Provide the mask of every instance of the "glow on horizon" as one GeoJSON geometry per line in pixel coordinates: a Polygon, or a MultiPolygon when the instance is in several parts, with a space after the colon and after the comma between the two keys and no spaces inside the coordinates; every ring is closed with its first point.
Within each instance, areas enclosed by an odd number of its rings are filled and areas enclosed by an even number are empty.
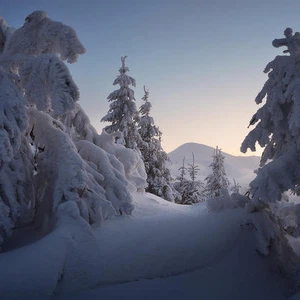
{"type": "MultiPolygon", "coordinates": [[[[127,64],[130,70],[129,74],[137,80],[135,92],[138,107],[143,95],[143,84],[150,90],[150,100],[153,104],[152,115],[163,133],[163,147],[168,153],[185,142],[195,142],[214,147],[218,145],[224,152],[236,155],[243,155],[239,150],[241,143],[251,128],[247,129],[249,120],[259,107],[253,102],[268,76],[262,72],[266,64],[282,53],[282,49],[276,49],[271,46],[272,39],[283,37],[283,31],[287,26],[300,31],[299,20],[300,2],[295,0],[289,1],[288,5],[278,0],[254,0],[250,1],[220,0],[211,1],[207,0],[155,0],[147,2],[135,0],[122,1],[118,0],[107,1],[41,0],[13,0],[0,2],[0,10],[10,26],[20,27],[28,14],[35,10],[46,10],[50,18],[72,26],[77,32],[87,51],[75,65],[68,65],[81,94],[80,103],[98,131],[106,124],[99,122],[108,109],[107,95],[116,88],[112,84],[118,72],[121,56],[128,55],[127,64]]],[[[260,155],[261,151],[247,153],[246,155],[260,155]]]]}

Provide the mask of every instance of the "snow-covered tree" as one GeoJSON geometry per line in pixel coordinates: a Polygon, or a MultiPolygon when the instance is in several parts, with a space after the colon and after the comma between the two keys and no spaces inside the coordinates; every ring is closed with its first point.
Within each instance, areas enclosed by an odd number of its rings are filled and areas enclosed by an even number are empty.
{"type": "Polygon", "coordinates": [[[169,168],[166,166],[169,159],[168,155],[163,149],[161,145],[161,139],[162,133],[154,123],[154,119],[150,116],[151,104],[148,100],[149,96],[149,91],[144,88],[145,96],[141,99],[144,101],[139,110],[140,117],[139,119],[138,130],[141,140],[138,145],[139,149],[140,150],[144,161],[147,177],[148,186],[146,191],[159,196],[169,201],[174,201],[178,194],[172,185],[172,180],[169,168]]]}
{"type": "Polygon", "coordinates": [[[224,161],[225,157],[223,155],[221,151],[222,150],[217,147],[214,151],[213,158],[213,162],[209,165],[212,169],[212,173],[205,178],[206,183],[205,192],[208,198],[218,197],[223,195],[224,193],[228,194],[229,182],[227,178],[224,165],[224,161]]]}
{"type": "Polygon", "coordinates": [[[237,183],[235,179],[233,179],[233,183],[230,188],[230,190],[232,193],[239,194],[240,192],[241,186],[238,182],[237,183]]]}
{"type": "Polygon", "coordinates": [[[194,153],[192,153],[192,163],[185,167],[185,157],[183,160],[183,165],[179,168],[180,174],[177,178],[177,180],[174,184],[174,188],[178,191],[181,196],[177,202],[181,204],[191,204],[200,202],[204,201],[203,188],[203,183],[199,180],[197,180],[197,174],[199,170],[199,166],[195,164],[194,153]],[[190,174],[189,175],[189,179],[186,178],[186,173],[190,174]]]}
{"type": "Polygon", "coordinates": [[[261,158],[260,167],[257,173],[257,177],[250,183],[250,190],[253,197],[252,202],[257,205],[282,199],[280,194],[289,189],[293,190],[300,184],[300,84],[300,32],[293,33],[292,29],[288,28],[284,32],[285,38],[273,40],[273,47],[287,46],[287,50],[283,51],[291,55],[278,56],[266,66],[264,72],[268,74],[268,79],[255,99],[256,104],[260,104],[265,100],[264,104],[259,108],[250,121],[250,125],[255,125],[255,127],[246,137],[241,146],[241,151],[245,153],[249,148],[252,152],[256,150],[256,141],[264,150],[261,158]]]}
{"type": "Polygon", "coordinates": [[[187,167],[185,165],[185,157],[184,157],[182,162],[182,166],[179,168],[180,174],[177,179],[178,179],[178,182],[179,180],[181,186],[184,186],[184,182],[186,181],[186,174],[188,171],[187,167]]]}
{"type": "Polygon", "coordinates": [[[123,144],[128,148],[137,149],[137,145],[140,141],[140,137],[137,129],[138,113],[135,102],[134,91],[129,87],[131,86],[135,87],[136,83],[135,79],[126,74],[130,70],[125,64],[125,60],[127,56],[123,56],[125,57],[121,57],[122,66],[119,70],[120,75],[117,77],[113,83],[113,85],[119,85],[119,89],[116,90],[110,94],[107,98],[110,103],[109,110],[107,114],[101,119],[101,122],[110,122],[111,124],[105,127],[106,132],[110,134],[118,132],[122,132],[122,136],[118,139],[118,143],[123,144]]]}
{"type": "Polygon", "coordinates": [[[130,214],[133,209],[131,191],[142,190],[146,184],[146,176],[140,156],[135,152],[114,143],[114,136],[106,134],[98,135],[78,103],[79,91],[63,59],[72,64],[85,50],[73,29],[59,22],[51,20],[44,11],[35,11],[26,18],[24,26],[16,30],[9,28],[4,19],[0,17],[0,127],[0,205],[0,243],[11,233],[13,228],[24,226],[32,222],[48,231],[54,226],[59,207],[63,202],[65,208],[75,202],[81,215],[88,223],[93,224],[119,214],[130,214]]]}

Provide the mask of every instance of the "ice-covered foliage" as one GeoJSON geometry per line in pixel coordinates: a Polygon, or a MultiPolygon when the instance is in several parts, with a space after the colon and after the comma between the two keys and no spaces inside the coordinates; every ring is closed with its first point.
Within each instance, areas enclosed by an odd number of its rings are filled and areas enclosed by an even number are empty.
{"type": "Polygon", "coordinates": [[[63,119],[64,124],[66,124],[66,129],[74,141],[86,140],[96,145],[105,151],[109,157],[110,160],[113,167],[124,170],[126,179],[129,181],[129,187],[131,191],[144,191],[145,187],[147,186],[145,168],[141,157],[138,152],[115,143],[116,137],[120,137],[122,133],[118,132],[109,135],[104,129],[100,135],[99,135],[93,126],[92,126],[88,117],[78,103],[75,104],[75,109],[66,114],[63,119]]]}
{"type": "Polygon", "coordinates": [[[107,114],[101,119],[101,122],[110,122],[111,124],[106,126],[105,129],[110,134],[118,132],[118,131],[122,133],[122,136],[118,138],[118,143],[125,145],[125,147],[133,149],[137,149],[137,145],[140,140],[140,135],[139,135],[136,122],[137,122],[138,116],[134,95],[134,91],[129,87],[131,86],[135,87],[136,83],[135,79],[131,77],[126,74],[129,70],[125,63],[126,56],[123,57],[121,57],[122,65],[119,71],[120,75],[117,77],[113,83],[113,85],[119,85],[119,89],[116,90],[110,94],[107,98],[110,103],[109,110],[107,114]]]}
{"type": "MultiPolygon", "coordinates": [[[[69,136],[64,131],[64,126],[49,115],[32,108],[29,113],[32,130],[31,134],[37,147],[42,150],[37,159],[37,173],[34,178],[34,183],[36,195],[36,208],[37,214],[36,218],[38,223],[46,223],[57,209],[60,204],[66,201],[76,201],[82,216],[91,224],[99,222],[103,219],[109,218],[116,213],[110,202],[106,200],[105,192],[100,183],[105,180],[104,176],[94,168],[94,165],[83,160],[69,136]]],[[[95,156],[95,153],[90,150],[91,154],[95,156]]],[[[116,205],[116,209],[121,209],[116,205]]]]}
{"type": "Polygon", "coordinates": [[[15,74],[8,73],[0,69],[0,154],[0,244],[5,236],[9,234],[12,227],[30,221],[32,217],[33,197],[33,191],[31,186],[32,176],[32,157],[31,152],[26,142],[25,133],[28,123],[28,118],[26,113],[25,102],[21,92],[17,86],[18,78],[15,74]]]}
{"type": "Polygon", "coordinates": [[[206,183],[205,192],[208,198],[218,197],[223,195],[227,193],[228,195],[229,182],[227,178],[224,165],[224,161],[225,157],[223,155],[221,151],[217,146],[216,148],[213,157],[213,162],[209,165],[212,169],[212,173],[205,178],[206,183]]]}
{"type": "Polygon", "coordinates": [[[98,137],[98,134],[95,128],[92,126],[88,117],[82,108],[79,103],[75,103],[75,105],[74,109],[70,111],[66,114],[63,116],[62,121],[65,125],[66,129],[74,141],[82,139],[87,140],[95,144],[98,137]]]}
{"type": "Polygon", "coordinates": [[[126,177],[131,184],[132,188],[130,190],[135,191],[143,192],[147,185],[147,175],[145,171],[145,167],[142,159],[139,153],[122,145],[114,143],[116,134],[108,134],[104,129],[101,135],[99,135],[97,139],[96,144],[107,152],[118,159],[111,163],[114,165],[121,163],[124,169],[126,177]]]}
{"type": "Polygon", "coordinates": [[[62,60],[66,60],[71,63],[76,61],[78,55],[86,52],[73,29],[59,22],[51,21],[45,12],[37,11],[27,17],[24,26],[14,31],[6,25],[5,21],[0,18],[0,136],[0,243],[15,228],[33,223],[47,231],[52,229],[57,219],[57,213],[61,204],[70,201],[75,203],[81,216],[90,224],[98,224],[103,220],[119,214],[130,214],[133,209],[131,192],[145,189],[146,177],[142,161],[137,152],[123,147],[114,143],[114,136],[106,134],[109,138],[104,138],[96,132],[85,113],[77,102],[79,98],[79,92],[67,67],[62,60]]]}
{"type": "Polygon", "coordinates": [[[169,168],[166,166],[169,159],[168,155],[163,149],[161,145],[161,139],[162,133],[154,123],[154,119],[150,116],[151,104],[148,100],[149,92],[144,86],[145,95],[142,99],[144,102],[139,109],[140,117],[138,125],[138,130],[141,140],[138,144],[138,147],[141,152],[145,166],[147,177],[148,186],[146,190],[148,192],[154,194],[172,202],[178,197],[178,192],[172,187],[172,180],[169,168]]]}
{"type": "Polygon", "coordinates": [[[60,54],[60,59],[65,60],[70,63],[73,63],[77,61],[79,54],[85,54],[85,48],[80,42],[75,31],[70,27],[62,23],[51,20],[45,11],[35,11],[26,17],[24,25],[15,31],[5,44],[4,53],[8,55],[22,54],[27,56],[30,55],[37,56],[49,53],[60,54]]]}
{"type": "Polygon", "coordinates": [[[256,125],[254,129],[247,135],[241,146],[241,151],[245,152],[249,149],[254,152],[256,141],[264,150],[261,159],[261,169],[258,170],[257,177],[252,181],[250,185],[254,203],[261,202],[269,202],[280,200],[282,192],[290,189],[294,190],[300,181],[300,87],[300,35],[297,31],[293,36],[292,29],[288,28],[284,32],[285,38],[281,39],[277,39],[273,41],[273,47],[287,46],[285,53],[290,53],[290,56],[278,56],[266,66],[264,72],[268,74],[268,79],[255,100],[256,104],[261,104],[265,98],[265,103],[261,106],[251,120],[250,125],[256,125]]]}
{"type": "Polygon", "coordinates": [[[19,70],[19,74],[22,86],[26,91],[25,96],[28,103],[35,104],[38,110],[49,112],[55,117],[63,115],[74,108],[75,103],[79,98],[79,92],[66,65],[56,56],[52,54],[46,54],[38,57],[31,57],[27,59],[24,64],[22,64],[19,70]]]}

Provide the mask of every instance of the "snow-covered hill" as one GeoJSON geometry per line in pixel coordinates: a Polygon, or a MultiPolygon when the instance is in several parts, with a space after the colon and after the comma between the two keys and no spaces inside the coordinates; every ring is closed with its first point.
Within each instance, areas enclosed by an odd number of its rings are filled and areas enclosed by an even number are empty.
{"type": "MultiPolygon", "coordinates": [[[[180,146],[169,154],[171,161],[170,167],[173,177],[176,177],[179,173],[178,169],[182,166],[182,163],[184,156],[186,164],[191,163],[192,159],[192,153],[194,153],[195,158],[195,162],[200,168],[198,179],[203,180],[209,174],[211,173],[211,169],[209,166],[212,161],[212,156],[214,152],[214,148],[202,144],[194,143],[187,143],[180,146]]],[[[225,169],[229,180],[232,184],[234,178],[242,187],[242,192],[246,189],[251,180],[255,178],[254,170],[258,168],[260,158],[257,156],[251,156],[247,157],[243,156],[235,156],[222,152],[225,157],[225,169]]]]}

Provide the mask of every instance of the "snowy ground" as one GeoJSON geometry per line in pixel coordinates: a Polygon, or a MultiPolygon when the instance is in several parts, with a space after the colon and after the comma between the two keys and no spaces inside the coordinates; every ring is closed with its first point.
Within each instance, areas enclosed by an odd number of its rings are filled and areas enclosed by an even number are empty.
{"type": "Polygon", "coordinates": [[[206,205],[182,206],[167,202],[157,197],[148,194],[135,196],[135,210],[133,216],[119,218],[104,222],[101,228],[92,229],[72,211],[60,219],[58,227],[42,240],[0,255],[0,294],[3,299],[104,299],[117,299],[121,297],[127,299],[273,299],[287,299],[290,291],[287,282],[272,269],[269,259],[260,257],[255,250],[257,242],[255,232],[245,226],[239,226],[250,217],[244,210],[228,210],[218,213],[207,212],[206,205]]]}

